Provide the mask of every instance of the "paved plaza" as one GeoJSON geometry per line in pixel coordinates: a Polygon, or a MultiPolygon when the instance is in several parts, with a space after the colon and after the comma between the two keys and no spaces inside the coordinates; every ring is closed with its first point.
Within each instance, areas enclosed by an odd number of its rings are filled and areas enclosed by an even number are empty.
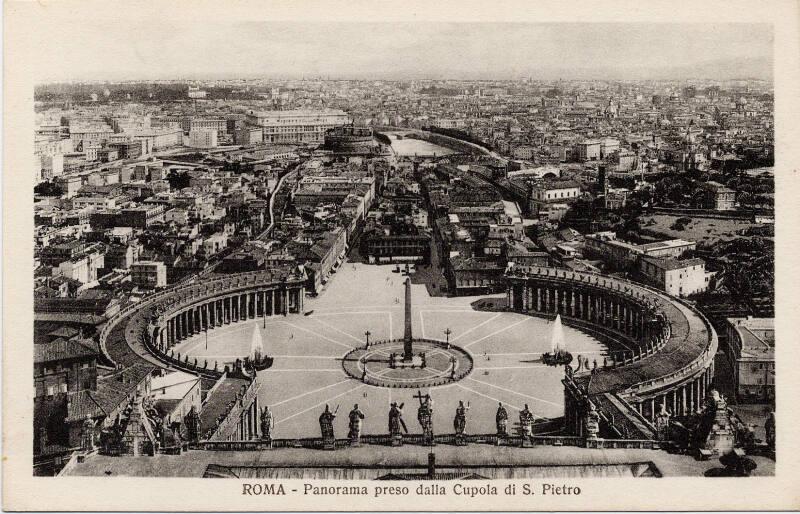
{"type": "MultiPolygon", "coordinates": [[[[388,410],[391,402],[404,403],[404,419],[411,433],[421,432],[416,416],[418,401],[413,395],[430,393],[434,403],[434,431],[451,434],[455,410],[459,400],[469,403],[467,433],[494,433],[498,401],[506,405],[513,422],[526,403],[537,418],[551,418],[563,415],[563,368],[545,366],[540,360],[542,353],[550,349],[551,321],[515,313],[476,311],[470,306],[478,297],[430,297],[424,284],[412,285],[412,317],[414,337],[446,341],[445,329],[450,329],[449,342],[472,355],[473,367],[469,374],[457,381],[429,388],[390,388],[365,384],[344,372],[343,359],[352,349],[365,346],[365,332],[370,331],[370,342],[402,338],[404,314],[404,276],[393,272],[395,267],[345,263],[331,279],[319,297],[305,300],[305,313],[234,324],[212,330],[183,342],[174,351],[222,366],[249,354],[254,330],[262,331],[265,353],[275,358],[273,367],[260,373],[260,403],[272,407],[276,422],[274,438],[319,437],[318,418],[326,403],[333,409],[339,408],[335,423],[336,437],[346,437],[348,425],[347,414],[356,402],[366,415],[362,434],[386,434],[388,429],[388,410]]],[[[567,350],[601,361],[606,348],[592,337],[565,326],[567,350]]]]}

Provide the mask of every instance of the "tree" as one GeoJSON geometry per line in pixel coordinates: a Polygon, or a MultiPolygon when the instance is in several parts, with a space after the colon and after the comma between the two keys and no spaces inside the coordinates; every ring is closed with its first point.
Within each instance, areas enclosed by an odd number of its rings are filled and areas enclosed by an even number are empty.
{"type": "Polygon", "coordinates": [[[748,206],[753,204],[753,195],[746,191],[744,191],[739,193],[738,198],[739,203],[744,206],[748,206]]]}
{"type": "Polygon", "coordinates": [[[52,182],[47,181],[37,184],[34,188],[34,193],[37,195],[52,197],[57,197],[62,195],[63,191],[60,186],[52,182]]]}
{"type": "Polygon", "coordinates": [[[167,181],[168,181],[170,185],[170,189],[175,190],[182,189],[190,186],[190,177],[187,172],[183,171],[175,172],[177,171],[171,171],[167,177],[167,181]]]}
{"type": "Polygon", "coordinates": [[[642,206],[648,205],[652,200],[653,195],[649,189],[640,189],[634,191],[631,195],[631,200],[636,201],[642,206]]]}
{"type": "Polygon", "coordinates": [[[773,207],[774,205],[774,198],[768,195],[756,195],[754,198],[754,203],[760,206],[773,207]]]}

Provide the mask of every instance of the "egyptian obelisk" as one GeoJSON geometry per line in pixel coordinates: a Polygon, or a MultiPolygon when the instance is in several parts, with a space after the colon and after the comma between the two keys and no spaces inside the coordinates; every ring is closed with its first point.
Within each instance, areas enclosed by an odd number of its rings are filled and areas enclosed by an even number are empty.
{"type": "Polygon", "coordinates": [[[404,343],[404,353],[403,360],[407,362],[413,360],[412,339],[412,325],[411,302],[411,287],[410,278],[407,278],[405,282],[405,320],[404,343]]]}

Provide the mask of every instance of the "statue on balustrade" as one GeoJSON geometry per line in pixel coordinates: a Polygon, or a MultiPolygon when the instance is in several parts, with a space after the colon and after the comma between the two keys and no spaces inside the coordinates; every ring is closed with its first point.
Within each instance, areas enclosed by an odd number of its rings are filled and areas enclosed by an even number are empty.
{"type": "Polygon", "coordinates": [[[119,455],[122,451],[122,438],[123,432],[118,419],[116,419],[113,425],[103,427],[100,432],[100,447],[103,454],[108,455],[119,455]]]}
{"type": "Polygon", "coordinates": [[[358,404],[354,404],[353,408],[349,414],[349,432],[348,436],[352,443],[359,444],[361,432],[362,427],[362,423],[365,418],[364,413],[359,408],[358,404]]]}
{"type": "Polygon", "coordinates": [[[585,417],[586,439],[597,439],[600,431],[600,416],[593,402],[589,401],[588,410],[585,417]]]}
{"type": "Polygon", "coordinates": [[[432,422],[433,410],[433,403],[430,395],[425,395],[424,398],[421,394],[417,396],[421,404],[418,409],[418,421],[423,431],[423,438],[426,444],[431,444],[433,441],[433,426],[432,422]]]}
{"type": "Polygon", "coordinates": [[[271,442],[271,430],[275,427],[274,417],[268,405],[261,410],[260,419],[261,439],[268,442],[271,442]]]}
{"type": "Polygon", "coordinates": [[[655,425],[659,440],[664,441],[669,440],[670,433],[669,435],[671,413],[666,408],[666,399],[661,404],[661,410],[655,417],[655,425]]]}
{"type": "Polygon", "coordinates": [[[408,430],[402,416],[402,410],[404,403],[399,405],[395,402],[392,401],[389,413],[388,428],[394,444],[395,440],[402,439],[402,435],[403,431],[408,434],[408,430]]]}
{"type": "Polygon", "coordinates": [[[181,423],[176,421],[171,423],[168,427],[165,423],[164,428],[170,432],[171,432],[175,446],[182,447],[182,430],[185,430],[181,423]]]}
{"type": "Polygon", "coordinates": [[[709,393],[706,402],[706,406],[703,418],[698,428],[705,436],[702,447],[715,453],[721,455],[732,451],[735,445],[735,434],[732,428],[725,397],[719,394],[718,390],[712,389],[709,393]]]}
{"type": "Polygon", "coordinates": [[[453,423],[455,432],[458,435],[463,435],[465,431],[466,423],[466,414],[470,407],[468,402],[467,406],[464,405],[463,401],[459,401],[459,406],[457,407],[453,423]]]}
{"type": "Polygon", "coordinates": [[[335,439],[333,423],[336,416],[335,412],[331,412],[328,404],[326,404],[325,409],[319,418],[319,423],[324,446],[328,447],[328,446],[332,445],[335,439]]]}
{"type": "Polygon", "coordinates": [[[508,413],[506,409],[500,401],[496,414],[496,421],[497,435],[503,437],[507,436],[508,413]]]}
{"type": "Polygon", "coordinates": [[[87,414],[82,426],[81,433],[81,447],[84,452],[89,453],[95,449],[95,424],[90,415],[87,414]]]}
{"type": "Polygon", "coordinates": [[[532,428],[534,417],[532,413],[529,409],[528,404],[524,404],[524,409],[520,412],[519,417],[519,422],[521,431],[521,435],[525,438],[532,437],[532,428]]]}
{"type": "Polygon", "coordinates": [[[767,420],[765,423],[766,438],[766,442],[770,450],[775,451],[775,443],[776,439],[775,434],[776,425],[775,416],[775,412],[771,411],[768,416],[767,420]]]}
{"type": "Polygon", "coordinates": [[[199,440],[201,432],[201,426],[199,414],[193,406],[185,418],[185,424],[187,433],[187,437],[188,441],[192,442],[196,442],[199,440]]]}

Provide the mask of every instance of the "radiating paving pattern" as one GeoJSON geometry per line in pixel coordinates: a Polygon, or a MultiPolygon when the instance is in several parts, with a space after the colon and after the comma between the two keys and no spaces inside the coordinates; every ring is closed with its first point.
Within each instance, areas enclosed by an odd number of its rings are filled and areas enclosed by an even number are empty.
{"type": "Polygon", "coordinates": [[[456,382],[469,374],[473,367],[472,357],[468,352],[455,345],[448,344],[440,341],[415,339],[413,343],[413,358],[409,361],[403,360],[404,346],[403,341],[380,342],[366,347],[352,350],[343,358],[343,368],[348,375],[369,385],[398,388],[417,388],[434,387],[456,382]]]}
{"type": "MultiPolygon", "coordinates": [[[[424,285],[412,285],[414,337],[446,341],[445,329],[450,329],[449,343],[470,353],[474,366],[471,373],[457,382],[424,389],[401,389],[368,385],[344,372],[342,360],[352,349],[365,347],[367,330],[371,342],[403,338],[403,277],[390,267],[346,264],[341,268],[318,298],[305,300],[305,309],[310,315],[295,314],[221,327],[189,339],[174,349],[182,354],[222,365],[248,354],[253,330],[262,331],[266,353],[276,359],[273,367],[260,373],[260,405],[271,405],[276,421],[274,438],[319,436],[318,417],[327,402],[333,410],[339,407],[335,423],[337,437],[346,437],[349,411],[355,402],[366,415],[362,434],[387,434],[389,404],[394,401],[404,404],[404,418],[411,432],[421,432],[416,420],[418,400],[412,395],[429,393],[434,401],[434,431],[451,434],[458,399],[469,403],[467,433],[494,433],[498,401],[506,406],[513,421],[526,403],[537,417],[555,417],[563,415],[563,369],[545,366],[540,361],[541,354],[550,349],[550,321],[517,313],[474,311],[470,305],[476,298],[437,298],[428,296],[424,285]]],[[[579,354],[602,361],[605,349],[598,341],[578,331],[565,327],[567,349],[575,355],[579,354]]]]}

